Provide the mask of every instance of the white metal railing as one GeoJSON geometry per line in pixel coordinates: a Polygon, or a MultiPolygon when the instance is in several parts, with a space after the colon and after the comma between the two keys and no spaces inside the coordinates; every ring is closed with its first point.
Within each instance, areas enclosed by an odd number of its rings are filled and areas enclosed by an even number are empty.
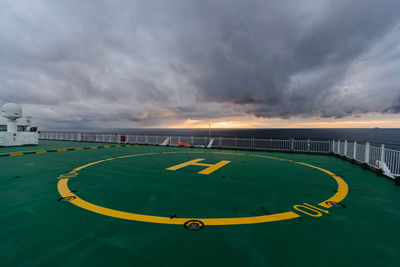
{"type": "MultiPolygon", "coordinates": [[[[400,176],[400,149],[391,147],[387,148],[384,143],[368,142],[363,142],[351,140],[338,140],[326,141],[283,139],[266,139],[244,138],[235,138],[215,137],[213,145],[214,148],[246,149],[255,150],[278,151],[294,152],[317,153],[327,154],[331,153],[342,156],[347,159],[355,161],[362,164],[366,164],[371,167],[375,167],[376,161],[378,160],[385,163],[393,175],[400,176]]],[[[165,136],[143,135],[129,135],[94,133],[42,132],[39,133],[39,139],[57,140],[78,141],[113,143],[142,144],[158,145],[168,138],[170,145],[178,145],[180,141],[195,147],[206,147],[210,140],[206,137],[182,136],[165,136]]]]}
{"type": "MultiPolygon", "coordinates": [[[[205,147],[210,142],[209,137],[179,136],[170,136],[138,135],[129,135],[94,133],[77,133],[55,132],[39,132],[39,139],[76,141],[96,142],[117,143],[142,144],[156,145],[163,142],[166,138],[170,138],[170,145],[178,145],[180,141],[186,143],[191,146],[200,147],[205,147]]],[[[308,152],[313,153],[323,153],[327,154],[332,152],[332,145],[331,141],[298,140],[292,139],[258,139],[252,138],[248,139],[244,138],[232,138],[216,137],[214,141],[213,147],[218,148],[249,149],[259,150],[280,151],[308,152]]]]}
{"type": "MultiPolygon", "coordinates": [[[[390,171],[394,176],[400,176],[400,150],[392,148],[387,148],[384,143],[372,142],[367,142],[369,141],[362,142],[351,140],[334,140],[332,145],[334,154],[344,156],[346,159],[353,160],[362,164],[366,164],[373,168],[376,166],[376,162],[380,161],[386,164],[390,171]]],[[[396,145],[392,145],[393,147],[396,145]]]]}

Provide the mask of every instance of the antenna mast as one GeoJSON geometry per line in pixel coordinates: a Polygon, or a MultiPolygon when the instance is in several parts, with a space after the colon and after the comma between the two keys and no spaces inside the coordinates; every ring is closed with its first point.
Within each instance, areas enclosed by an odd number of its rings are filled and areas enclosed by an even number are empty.
{"type": "Polygon", "coordinates": [[[209,139],[211,139],[211,121],[209,121],[209,139]]]}

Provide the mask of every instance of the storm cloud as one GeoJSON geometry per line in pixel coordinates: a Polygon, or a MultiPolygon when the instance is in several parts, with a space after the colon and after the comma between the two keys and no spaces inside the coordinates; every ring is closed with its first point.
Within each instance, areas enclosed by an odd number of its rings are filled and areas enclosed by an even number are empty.
{"type": "Polygon", "coordinates": [[[0,104],[11,102],[21,103],[26,111],[39,119],[44,127],[128,127],[155,126],[161,122],[188,119],[203,119],[247,115],[270,118],[311,117],[341,117],[371,113],[400,113],[400,0],[377,1],[373,0],[331,1],[318,0],[298,1],[233,1],[192,1],[188,0],[152,1],[96,1],[2,1],[0,12],[0,104]]]}

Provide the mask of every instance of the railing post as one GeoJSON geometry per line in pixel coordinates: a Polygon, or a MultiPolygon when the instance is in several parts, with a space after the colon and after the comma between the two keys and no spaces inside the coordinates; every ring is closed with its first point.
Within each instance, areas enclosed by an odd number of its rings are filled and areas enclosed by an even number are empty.
{"type": "Polygon", "coordinates": [[[78,133],[78,137],[77,138],[78,140],[76,141],[81,141],[81,133],[78,133]]]}
{"type": "Polygon", "coordinates": [[[191,138],[191,145],[194,145],[194,139],[192,135],[191,138]]]}
{"type": "Polygon", "coordinates": [[[289,139],[291,140],[291,149],[289,150],[294,151],[294,138],[289,139]]]}
{"type": "Polygon", "coordinates": [[[337,145],[337,154],[340,155],[340,140],[338,140],[337,145]]]}
{"type": "Polygon", "coordinates": [[[254,137],[252,137],[251,142],[251,149],[254,150],[254,137]]]}
{"type": "Polygon", "coordinates": [[[356,140],[355,142],[354,140],[353,147],[353,159],[356,159],[357,143],[356,140]]]}
{"type": "Polygon", "coordinates": [[[366,142],[365,147],[365,155],[364,162],[368,164],[369,164],[369,160],[370,148],[370,143],[368,142],[366,142]]]}
{"type": "Polygon", "coordinates": [[[307,152],[310,152],[310,139],[307,139],[307,152]]]}
{"type": "Polygon", "coordinates": [[[384,144],[381,144],[381,151],[380,155],[381,157],[380,158],[381,162],[384,162],[385,156],[385,148],[384,144]]]}
{"type": "Polygon", "coordinates": [[[145,135],[145,144],[148,144],[148,135],[145,135]]]}
{"type": "Polygon", "coordinates": [[[348,142],[349,141],[345,140],[344,145],[344,156],[347,157],[347,148],[348,142]]]}
{"type": "Polygon", "coordinates": [[[235,148],[237,148],[237,138],[236,136],[234,140],[235,148]]]}
{"type": "Polygon", "coordinates": [[[335,147],[336,145],[336,149],[335,152],[334,150],[335,154],[339,154],[339,147],[338,149],[339,145],[339,139],[338,141],[337,139],[336,143],[335,147]]]}
{"type": "Polygon", "coordinates": [[[138,144],[138,135],[136,135],[136,139],[135,144],[138,144]]]}
{"type": "Polygon", "coordinates": [[[220,148],[222,145],[221,136],[220,138],[219,136],[219,142],[220,148]]]}

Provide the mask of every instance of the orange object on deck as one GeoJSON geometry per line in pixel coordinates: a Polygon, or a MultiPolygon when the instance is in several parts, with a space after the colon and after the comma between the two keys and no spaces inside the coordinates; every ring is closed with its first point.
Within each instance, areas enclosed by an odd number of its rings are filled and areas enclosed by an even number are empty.
{"type": "Polygon", "coordinates": [[[190,146],[190,144],[188,143],[179,141],[178,144],[178,146],[190,146]]]}

